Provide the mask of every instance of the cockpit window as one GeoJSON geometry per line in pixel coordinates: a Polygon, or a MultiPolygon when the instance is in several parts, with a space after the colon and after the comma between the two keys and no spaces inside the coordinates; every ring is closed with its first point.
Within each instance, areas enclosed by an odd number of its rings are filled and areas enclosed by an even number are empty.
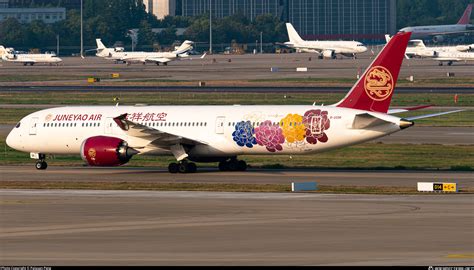
{"type": "Polygon", "coordinates": [[[21,124],[21,122],[18,122],[15,127],[15,128],[19,128],[21,124]]]}

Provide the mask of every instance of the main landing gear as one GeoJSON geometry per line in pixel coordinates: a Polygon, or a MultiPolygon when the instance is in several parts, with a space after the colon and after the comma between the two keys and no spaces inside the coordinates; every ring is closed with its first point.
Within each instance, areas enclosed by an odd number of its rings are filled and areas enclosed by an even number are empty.
{"type": "Polygon", "coordinates": [[[194,173],[197,171],[197,167],[195,163],[186,161],[182,161],[178,163],[170,163],[168,167],[168,171],[171,173],[175,174],[176,173],[194,173]]]}
{"type": "Polygon", "coordinates": [[[38,170],[45,170],[47,167],[48,166],[46,160],[45,162],[45,158],[46,158],[44,154],[39,154],[39,160],[36,162],[35,167],[38,170]]]}
{"type": "Polygon", "coordinates": [[[219,170],[222,171],[246,171],[247,169],[247,163],[244,161],[233,158],[227,161],[223,161],[219,162],[219,170]]]}

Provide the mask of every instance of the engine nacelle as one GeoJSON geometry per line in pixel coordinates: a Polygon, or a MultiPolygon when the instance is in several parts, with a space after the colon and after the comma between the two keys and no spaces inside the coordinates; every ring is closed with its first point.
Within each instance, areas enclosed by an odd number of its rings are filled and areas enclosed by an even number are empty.
{"type": "Polygon", "coordinates": [[[433,42],[437,43],[439,42],[443,42],[445,39],[445,37],[441,35],[437,35],[433,37],[433,42]]]}
{"type": "Polygon", "coordinates": [[[116,52],[124,52],[125,51],[124,47],[115,47],[114,50],[116,52]]]}
{"type": "Polygon", "coordinates": [[[322,52],[323,57],[328,58],[335,58],[335,56],[336,56],[334,51],[332,50],[326,50],[322,52]]]}
{"type": "Polygon", "coordinates": [[[437,51],[425,50],[427,51],[422,51],[418,53],[419,56],[424,57],[437,57],[439,53],[437,51]]]}
{"type": "Polygon", "coordinates": [[[81,148],[81,158],[91,166],[120,166],[127,163],[131,158],[134,155],[138,153],[138,151],[132,148],[128,147],[128,143],[121,139],[113,137],[101,136],[95,136],[87,139],[82,143],[81,148]]]}
{"type": "Polygon", "coordinates": [[[456,50],[460,52],[466,52],[470,51],[474,49],[474,44],[470,45],[460,45],[456,46],[456,50]]]}

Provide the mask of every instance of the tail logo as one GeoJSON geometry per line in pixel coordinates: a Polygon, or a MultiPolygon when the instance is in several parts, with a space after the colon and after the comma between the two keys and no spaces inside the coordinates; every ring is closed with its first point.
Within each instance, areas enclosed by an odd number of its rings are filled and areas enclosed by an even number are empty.
{"type": "Polygon", "coordinates": [[[393,91],[394,86],[393,79],[392,75],[389,70],[382,66],[375,66],[368,71],[365,80],[365,85],[364,83],[366,93],[370,98],[376,101],[382,101],[386,99],[390,96],[393,91]]]}

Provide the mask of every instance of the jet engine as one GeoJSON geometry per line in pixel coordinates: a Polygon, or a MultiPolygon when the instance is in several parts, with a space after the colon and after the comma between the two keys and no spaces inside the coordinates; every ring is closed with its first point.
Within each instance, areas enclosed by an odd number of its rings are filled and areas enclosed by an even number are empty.
{"type": "Polygon", "coordinates": [[[328,58],[332,58],[333,60],[336,56],[334,51],[332,50],[326,50],[322,52],[323,57],[328,58]]]}
{"type": "Polygon", "coordinates": [[[439,42],[443,42],[445,39],[445,37],[441,35],[437,35],[433,37],[433,42],[437,43],[439,42]]]}
{"type": "Polygon", "coordinates": [[[121,139],[113,137],[101,136],[95,136],[87,139],[82,143],[81,148],[81,158],[91,166],[120,166],[127,163],[132,157],[134,155],[138,153],[138,151],[132,148],[128,147],[128,143],[121,139]]]}
{"type": "Polygon", "coordinates": [[[436,57],[438,56],[438,52],[437,51],[425,50],[427,51],[422,51],[418,53],[419,56],[424,57],[436,57]]]}
{"type": "Polygon", "coordinates": [[[474,44],[470,44],[472,45],[460,45],[456,46],[456,50],[460,52],[466,52],[470,51],[474,49],[474,44]]]}
{"type": "Polygon", "coordinates": [[[125,51],[124,47],[115,47],[114,50],[116,52],[124,52],[125,51]]]}

